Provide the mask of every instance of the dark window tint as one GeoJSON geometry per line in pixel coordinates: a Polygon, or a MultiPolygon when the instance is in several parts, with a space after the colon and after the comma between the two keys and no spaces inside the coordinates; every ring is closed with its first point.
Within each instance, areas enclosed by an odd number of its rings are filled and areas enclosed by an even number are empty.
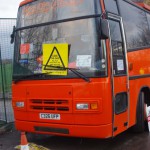
{"type": "Polygon", "coordinates": [[[115,0],[105,0],[105,3],[106,11],[111,12],[117,14],[118,14],[118,12],[117,5],[115,0]]]}
{"type": "Polygon", "coordinates": [[[112,40],[117,41],[122,41],[121,33],[120,26],[119,22],[113,21],[114,20],[109,20],[110,24],[111,38],[112,40]]]}
{"type": "Polygon", "coordinates": [[[111,43],[112,48],[113,62],[114,75],[118,75],[116,76],[126,74],[125,56],[124,55],[124,47],[122,37],[120,25],[120,23],[116,21],[110,20],[109,21],[110,27],[111,43]]]}
{"type": "Polygon", "coordinates": [[[125,30],[127,41],[127,48],[130,49],[134,49],[148,46],[149,45],[150,45],[149,35],[149,31],[147,19],[146,14],[143,10],[136,7],[126,2],[121,0],[120,2],[119,0],[121,15],[123,17],[124,27],[125,25],[125,30]]]}
{"type": "Polygon", "coordinates": [[[148,41],[149,43],[148,44],[150,45],[150,14],[147,14],[147,18],[149,27],[149,29],[147,33],[147,37],[149,40],[148,41]]]}
{"type": "Polygon", "coordinates": [[[120,26],[119,22],[114,21],[110,20],[109,19],[110,27],[111,37],[112,45],[113,55],[120,56],[124,55],[123,54],[123,44],[122,39],[120,26]]]}
{"type": "Polygon", "coordinates": [[[121,94],[117,94],[115,98],[115,113],[118,114],[122,113],[126,111],[128,106],[127,97],[127,93],[119,93],[121,94]]]}

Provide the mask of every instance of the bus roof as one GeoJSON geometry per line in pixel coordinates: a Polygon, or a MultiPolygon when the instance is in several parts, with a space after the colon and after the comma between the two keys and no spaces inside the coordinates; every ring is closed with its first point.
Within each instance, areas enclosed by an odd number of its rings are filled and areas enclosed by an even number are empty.
{"type": "Polygon", "coordinates": [[[31,2],[35,0],[25,0],[21,2],[19,6],[21,6],[31,2]]]}

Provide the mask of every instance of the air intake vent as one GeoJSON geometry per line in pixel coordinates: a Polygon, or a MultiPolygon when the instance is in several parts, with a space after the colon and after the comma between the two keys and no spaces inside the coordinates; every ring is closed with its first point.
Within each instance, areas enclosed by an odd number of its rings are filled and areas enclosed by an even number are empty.
{"type": "Polygon", "coordinates": [[[46,112],[44,111],[53,112],[70,112],[70,108],[72,108],[68,106],[72,103],[68,100],[39,100],[35,99],[37,100],[30,100],[29,103],[29,110],[32,111],[42,111],[46,112]]]}

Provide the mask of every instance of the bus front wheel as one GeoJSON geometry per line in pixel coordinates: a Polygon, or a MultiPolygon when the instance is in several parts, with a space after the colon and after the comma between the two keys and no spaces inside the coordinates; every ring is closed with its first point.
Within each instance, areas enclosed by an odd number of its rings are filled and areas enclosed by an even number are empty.
{"type": "Polygon", "coordinates": [[[144,97],[144,93],[142,92],[140,92],[137,106],[136,117],[136,124],[132,127],[132,131],[136,133],[139,133],[144,132],[145,128],[145,122],[144,124],[145,120],[145,110],[144,97]]]}

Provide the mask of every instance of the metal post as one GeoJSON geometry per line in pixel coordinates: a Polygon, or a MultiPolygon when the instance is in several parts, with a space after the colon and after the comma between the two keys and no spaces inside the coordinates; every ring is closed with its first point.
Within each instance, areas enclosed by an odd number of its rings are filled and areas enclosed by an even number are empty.
{"type": "Polygon", "coordinates": [[[3,96],[4,104],[5,118],[7,124],[7,118],[6,105],[5,93],[4,84],[4,80],[3,75],[4,75],[2,66],[2,62],[1,51],[1,44],[0,47],[0,62],[1,72],[2,78],[1,76],[2,82],[2,88],[3,96]]]}

